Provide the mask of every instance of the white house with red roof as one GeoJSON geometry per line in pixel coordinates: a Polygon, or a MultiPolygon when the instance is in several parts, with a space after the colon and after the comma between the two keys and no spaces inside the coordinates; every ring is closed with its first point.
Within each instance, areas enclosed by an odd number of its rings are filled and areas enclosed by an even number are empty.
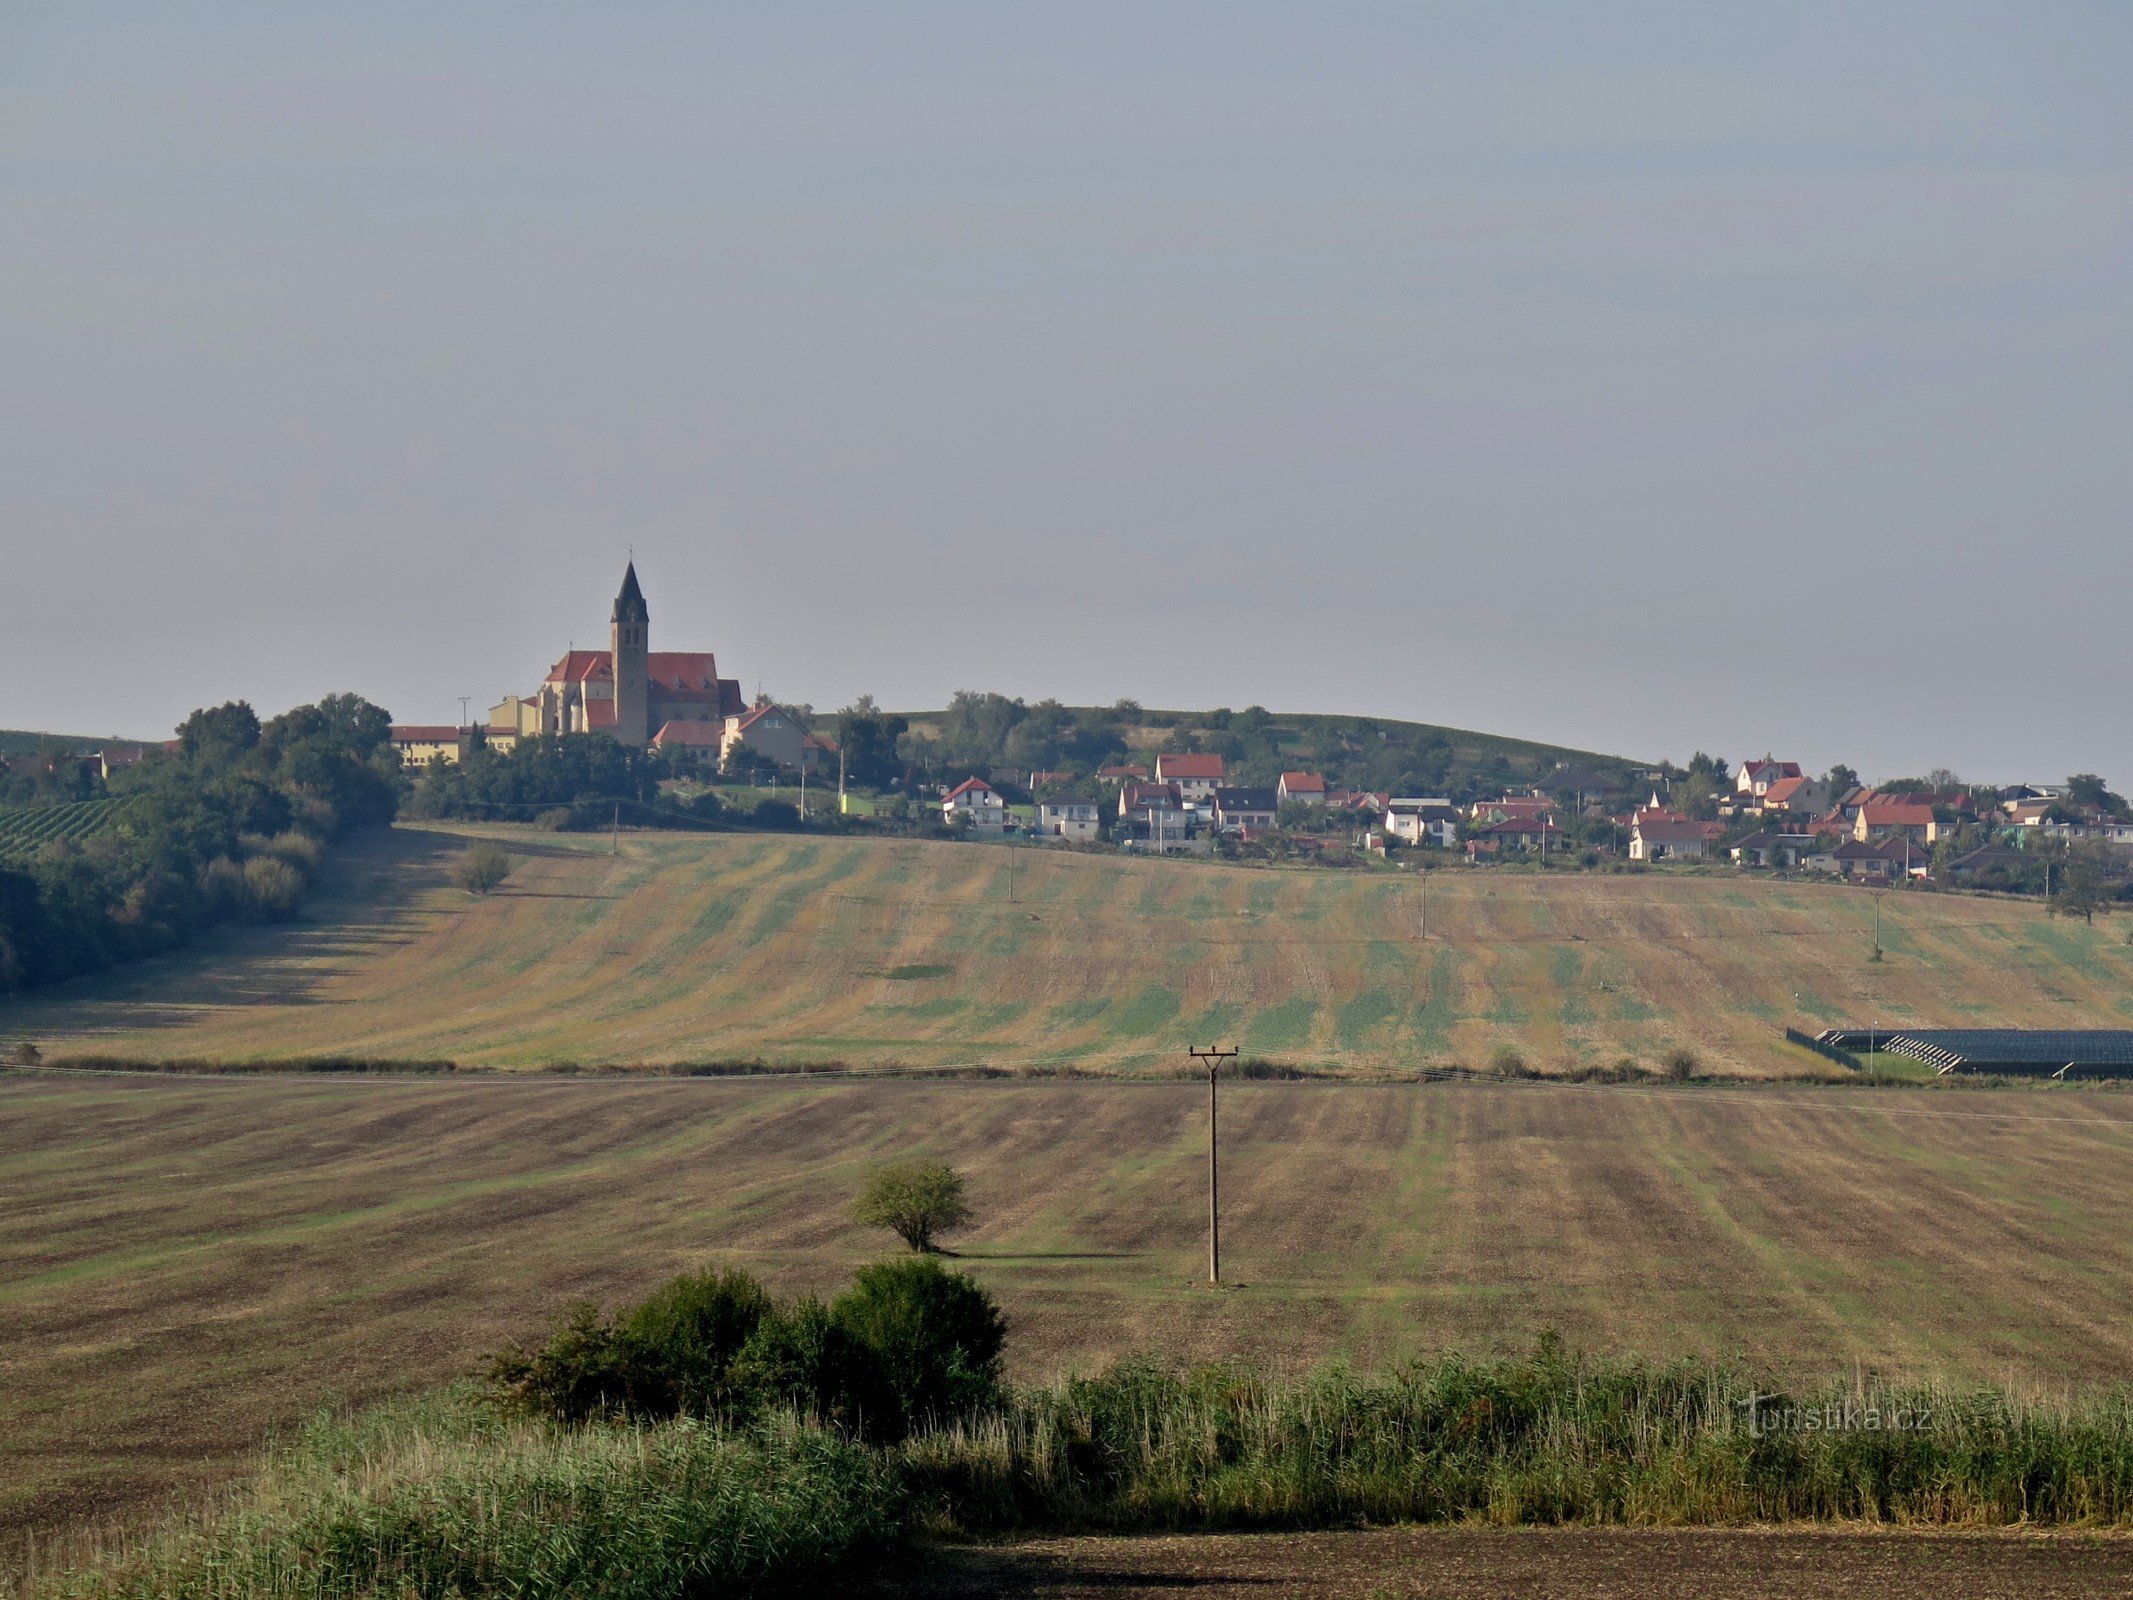
{"type": "Polygon", "coordinates": [[[1163,753],[1156,758],[1155,776],[1156,782],[1175,784],[1183,798],[1211,798],[1217,788],[1227,785],[1226,765],[1222,755],[1210,753],[1163,753]]]}
{"type": "Polygon", "coordinates": [[[945,793],[942,799],[943,822],[952,826],[964,821],[975,831],[983,833],[1000,833],[1007,827],[1009,816],[1005,800],[982,779],[971,776],[945,793]]]}
{"type": "Polygon", "coordinates": [[[1328,791],[1323,775],[1309,772],[1293,771],[1281,773],[1277,783],[1277,794],[1282,804],[1298,803],[1323,806],[1326,802],[1328,791]]]}
{"type": "MultiPolygon", "coordinates": [[[[490,729],[515,735],[602,732],[639,749],[653,744],[669,725],[700,723],[721,730],[726,719],[748,711],[737,680],[720,679],[712,651],[650,651],[649,611],[631,561],[611,612],[610,647],[606,650],[570,650],[552,666],[536,695],[527,700],[513,695],[491,710],[490,729]]],[[[679,729],[665,743],[703,743],[679,729]]]]}
{"type": "Polygon", "coordinates": [[[1736,791],[1739,795],[1763,798],[1773,784],[1783,779],[1798,778],[1803,775],[1801,766],[1795,762],[1766,759],[1746,761],[1742,764],[1736,778],[1736,791]]]}

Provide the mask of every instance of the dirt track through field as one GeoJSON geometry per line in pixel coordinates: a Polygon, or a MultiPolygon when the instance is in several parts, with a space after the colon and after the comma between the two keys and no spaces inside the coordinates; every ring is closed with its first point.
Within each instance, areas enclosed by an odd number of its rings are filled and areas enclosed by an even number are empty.
{"type": "Polygon", "coordinates": [[[0,1076],[0,1525],[47,1524],[234,1470],[270,1427],[330,1397],[359,1398],[466,1375],[507,1339],[533,1335],[568,1296],[633,1296],[672,1272],[723,1261],[757,1270],[782,1294],[832,1290],[886,1242],[847,1222],[844,1208],[872,1163],[925,1151],[967,1171],[979,1222],[953,1243],[1010,1310],[1015,1370],[1044,1377],[1132,1352],[1299,1362],[1340,1354],[1371,1364],[1443,1349],[1522,1347],[1546,1326],[1593,1350],[1739,1357],[1773,1373],[1818,1378],[1854,1369],[2021,1381],[2114,1381],[2133,1373],[2133,1097],[2076,1089],[1995,1092],[1241,1084],[1224,1089],[1227,1291],[1204,1288],[1204,1088],[1190,1084],[863,1082],[78,1078],[0,1076]]]}
{"type": "Polygon", "coordinates": [[[1433,874],[1427,939],[1415,873],[1284,871],[1020,849],[1010,898],[1006,846],[761,835],[638,835],[620,842],[497,829],[518,863],[506,887],[480,900],[451,887],[449,870],[472,830],[404,826],[347,854],[337,884],[296,927],[221,935],[189,953],[8,1005],[1,1028],[53,1050],[183,1058],[363,1055],[510,1065],[757,1058],[879,1066],[1066,1065],[1106,1072],[1173,1066],[1188,1043],[1233,1042],[1249,1053],[1367,1077],[1456,1062],[1477,1067],[1508,1046],[1544,1072],[1631,1058],[1649,1067],[1687,1047],[1711,1070],[1766,1076],[1821,1065],[1780,1040],[1786,1023],[2111,1026],[2133,1017],[2133,950],[2109,928],[2046,921],[2032,905],[1952,896],[1893,894],[1884,902],[1885,961],[1870,961],[1873,896],[1853,887],[1736,878],[1450,870],[1433,874]]]}
{"type": "Polygon", "coordinates": [[[872,1588],[882,1600],[969,1600],[978,1596],[1017,1596],[1032,1600],[1152,1600],[1186,1591],[1205,1600],[1876,1600],[2117,1600],[2133,1591],[2133,1539],[1807,1531],[1491,1530],[1433,1528],[1302,1534],[1249,1534],[1047,1540],[992,1548],[942,1550],[872,1588]]]}

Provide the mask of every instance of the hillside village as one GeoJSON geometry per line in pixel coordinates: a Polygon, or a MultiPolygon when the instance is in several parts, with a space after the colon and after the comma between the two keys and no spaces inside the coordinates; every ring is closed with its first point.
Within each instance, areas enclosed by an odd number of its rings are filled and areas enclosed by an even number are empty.
{"type": "MultiPolygon", "coordinates": [[[[608,650],[566,649],[530,694],[507,696],[475,725],[390,724],[385,740],[414,816],[471,816],[569,826],[651,822],[838,826],[1170,856],[1212,855],[1348,867],[1378,861],[1630,869],[1721,867],[1883,884],[1924,883],[2030,893],[2070,889],[2085,913],[2124,883],[2133,857],[2133,809],[2094,775],[1986,790],[1944,772],[1868,786],[1847,766],[1818,775],[1775,755],[1731,765],[1699,751],[1683,769],[1410,723],[1360,717],[1148,710],[1133,702],[1078,708],[962,690],[941,713],[893,714],[864,699],[829,718],[761,695],[748,701],[710,649],[652,650],[650,606],[632,562],[610,607],[608,650]]],[[[143,764],[177,756],[183,746],[20,741],[0,759],[0,806],[99,802],[128,792],[143,764]]],[[[48,839],[89,831],[110,813],[77,811],[62,828],[47,814],[0,828],[0,854],[24,855],[48,839]]]]}

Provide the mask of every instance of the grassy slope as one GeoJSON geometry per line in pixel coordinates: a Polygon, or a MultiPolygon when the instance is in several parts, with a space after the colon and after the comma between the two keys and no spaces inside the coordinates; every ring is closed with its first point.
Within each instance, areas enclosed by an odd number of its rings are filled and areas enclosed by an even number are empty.
{"type": "Polygon", "coordinates": [[[1421,889],[1413,874],[1280,871],[1018,850],[1010,903],[1005,846],[750,835],[625,835],[617,857],[604,839],[497,831],[520,856],[516,875],[498,895],[475,901],[448,884],[465,831],[403,827],[350,861],[345,882],[293,928],[227,935],[193,952],[8,1005],[0,1029],[58,1050],[199,1058],[341,1052],[510,1065],[565,1061],[655,1062],[745,1057],[910,1066],[1067,1062],[1101,1071],[1170,1068],[1188,1044],[1227,1042],[1257,1055],[1372,1074],[1458,1061],[1477,1066],[1508,1043],[1542,1070],[1690,1047],[1711,1067],[1761,1076],[1815,1064],[1778,1040],[1784,1023],[2111,1025],[2133,1013],[2133,953],[2112,928],[2043,921],[2032,907],[1972,898],[1893,895],[1885,904],[1886,961],[1869,962],[1872,897],[1844,886],[1652,875],[1542,877],[1455,868],[1432,876],[1429,938],[1420,937],[1421,889]]]}
{"type": "Polygon", "coordinates": [[[1591,1349],[1742,1356],[1762,1369],[1815,1378],[1852,1367],[2001,1380],[2118,1378],[2133,1360],[2133,1330],[2121,1312],[2133,1283],[2133,1097],[2109,1093],[1239,1084],[1225,1096],[1225,1263],[1234,1293],[1197,1287],[1204,1265],[1204,1091],[1191,1084],[460,1080],[0,1079],[0,1430],[0,1522],[49,1521],[233,1468],[268,1426],[333,1393],[353,1398],[453,1377],[575,1293],[620,1298],[690,1265],[729,1260],[759,1270],[782,1292],[831,1289],[884,1243],[843,1216],[871,1164],[925,1150],[967,1171],[978,1224],[952,1242],[1010,1309],[1016,1370],[1042,1377],[1134,1349],[1275,1361],[1521,1346],[1549,1324],[1591,1349]]]}

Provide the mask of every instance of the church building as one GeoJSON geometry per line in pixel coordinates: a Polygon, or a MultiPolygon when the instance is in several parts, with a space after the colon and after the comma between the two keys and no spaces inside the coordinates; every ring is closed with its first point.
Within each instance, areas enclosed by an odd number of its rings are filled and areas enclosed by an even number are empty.
{"type": "Polygon", "coordinates": [[[534,697],[509,696],[489,714],[491,739],[599,731],[629,746],[717,743],[728,719],[748,711],[737,680],[719,678],[714,654],[709,651],[652,651],[649,647],[649,610],[631,561],[611,613],[610,648],[604,651],[572,649],[553,666],[534,697]]]}

